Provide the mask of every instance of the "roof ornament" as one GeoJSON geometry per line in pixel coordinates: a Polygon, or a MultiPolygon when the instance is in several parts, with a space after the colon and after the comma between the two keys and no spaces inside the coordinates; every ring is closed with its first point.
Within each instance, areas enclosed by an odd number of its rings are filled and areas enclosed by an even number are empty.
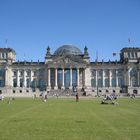
{"type": "Polygon", "coordinates": [[[87,56],[89,55],[87,46],[85,46],[84,51],[84,55],[87,56]]]}
{"type": "Polygon", "coordinates": [[[51,56],[50,47],[49,46],[47,47],[46,58],[52,57],[51,56]]]}
{"type": "Polygon", "coordinates": [[[48,45],[47,50],[47,54],[50,54],[50,47],[48,45]]]}

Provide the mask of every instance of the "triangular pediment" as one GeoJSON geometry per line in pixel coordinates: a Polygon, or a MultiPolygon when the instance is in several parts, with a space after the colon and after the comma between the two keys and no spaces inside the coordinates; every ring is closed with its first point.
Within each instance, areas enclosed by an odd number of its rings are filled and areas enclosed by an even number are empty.
{"type": "Polygon", "coordinates": [[[55,67],[62,68],[63,67],[67,68],[74,67],[72,68],[80,67],[84,67],[82,68],[86,67],[87,63],[82,60],[82,58],[73,56],[74,57],[70,56],[62,56],[60,57],[54,58],[52,61],[48,63],[48,67],[52,67],[51,68],[55,67]]]}

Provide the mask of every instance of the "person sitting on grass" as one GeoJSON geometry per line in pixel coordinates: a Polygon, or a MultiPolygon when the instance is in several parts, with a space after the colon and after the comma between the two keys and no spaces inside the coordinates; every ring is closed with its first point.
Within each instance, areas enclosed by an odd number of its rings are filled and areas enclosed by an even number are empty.
{"type": "Polygon", "coordinates": [[[46,102],[48,98],[47,93],[44,95],[44,100],[42,101],[46,102]]]}
{"type": "Polygon", "coordinates": [[[4,96],[2,95],[0,95],[0,100],[3,101],[4,100],[4,96]]]}
{"type": "Polygon", "coordinates": [[[33,100],[36,99],[36,94],[33,94],[33,98],[32,96],[33,100]]]}
{"type": "Polygon", "coordinates": [[[110,95],[106,96],[105,94],[105,96],[101,102],[101,104],[108,104],[110,102],[114,105],[118,105],[118,103],[116,101],[117,97],[114,95],[110,95]]]}
{"type": "Polygon", "coordinates": [[[134,99],[135,97],[135,93],[132,93],[130,96],[130,98],[134,99]]]}

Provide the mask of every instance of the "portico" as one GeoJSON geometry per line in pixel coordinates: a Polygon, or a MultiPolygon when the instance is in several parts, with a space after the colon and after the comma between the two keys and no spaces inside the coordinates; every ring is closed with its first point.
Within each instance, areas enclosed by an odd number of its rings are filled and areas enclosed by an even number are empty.
{"type": "Polygon", "coordinates": [[[71,68],[48,68],[47,73],[48,71],[47,88],[52,89],[71,89],[74,87],[72,86],[79,87],[83,87],[84,84],[85,86],[84,79],[84,69],[81,67],[80,69],[79,67],[75,68],[69,67],[71,68]]]}

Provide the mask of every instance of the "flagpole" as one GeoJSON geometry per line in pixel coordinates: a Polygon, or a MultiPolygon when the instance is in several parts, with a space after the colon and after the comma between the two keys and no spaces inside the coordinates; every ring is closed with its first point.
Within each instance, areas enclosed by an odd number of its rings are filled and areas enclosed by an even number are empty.
{"type": "Polygon", "coordinates": [[[5,43],[5,48],[8,48],[8,40],[6,38],[5,43]]]}
{"type": "Polygon", "coordinates": [[[128,46],[131,46],[131,41],[129,37],[128,40],[128,46]]]}

